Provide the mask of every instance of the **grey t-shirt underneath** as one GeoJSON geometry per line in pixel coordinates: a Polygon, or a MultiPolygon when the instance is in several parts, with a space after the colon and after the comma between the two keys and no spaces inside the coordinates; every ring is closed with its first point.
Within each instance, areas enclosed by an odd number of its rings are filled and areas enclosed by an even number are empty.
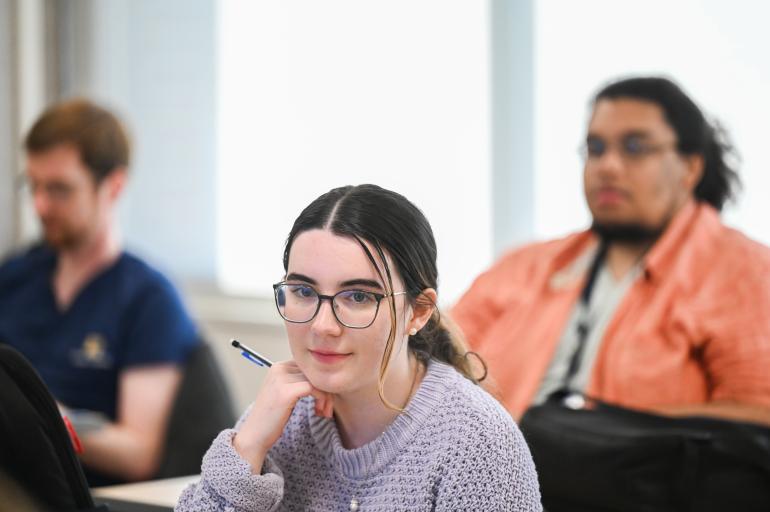
{"type": "Polygon", "coordinates": [[[604,333],[620,302],[641,271],[638,265],[634,267],[618,280],[612,275],[604,263],[598,271],[588,307],[578,300],[566,325],[549,367],[534,399],[535,404],[542,403],[553,392],[563,387],[569,365],[578,343],[577,328],[581,318],[587,318],[588,333],[579,366],[573,378],[566,384],[570,389],[584,391],[587,385],[604,333]]]}

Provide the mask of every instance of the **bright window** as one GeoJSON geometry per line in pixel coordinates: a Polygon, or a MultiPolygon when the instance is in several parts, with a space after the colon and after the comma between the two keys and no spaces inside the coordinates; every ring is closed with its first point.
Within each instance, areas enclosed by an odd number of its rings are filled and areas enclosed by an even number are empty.
{"type": "Polygon", "coordinates": [[[544,0],[536,2],[535,80],[536,108],[536,164],[535,233],[542,239],[587,226],[590,219],[582,195],[582,165],[576,149],[585,136],[591,96],[604,81],[628,74],[665,74],[677,81],[705,112],[720,120],[727,129],[742,157],[741,175],[745,188],[736,205],[728,205],[725,210],[726,220],[766,244],[770,243],[770,213],[766,196],[770,186],[770,154],[767,150],[767,121],[770,117],[770,61],[767,57],[770,37],[765,21],[770,18],[770,4],[747,0],[723,2],[717,0],[651,1],[640,3],[611,0],[544,0]]]}
{"type": "Polygon", "coordinates": [[[281,258],[285,239],[296,216],[312,199],[334,187],[349,184],[373,183],[401,192],[421,208],[432,224],[439,248],[440,290],[443,303],[453,302],[492,258],[489,151],[488,2],[434,0],[377,2],[357,0],[302,0],[278,1],[228,0],[219,3],[218,236],[218,274],[221,285],[229,292],[270,295],[270,285],[282,278],[281,258]]]}

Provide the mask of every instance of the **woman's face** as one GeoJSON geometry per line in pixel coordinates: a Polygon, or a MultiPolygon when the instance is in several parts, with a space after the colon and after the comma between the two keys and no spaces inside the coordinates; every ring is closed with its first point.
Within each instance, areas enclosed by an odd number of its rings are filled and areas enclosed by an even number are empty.
{"type": "MultiPolygon", "coordinates": [[[[374,321],[368,328],[356,329],[344,326],[335,318],[330,300],[321,300],[320,310],[312,320],[306,323],[285,323],[293,358],[310,382],[320,390],[341,395],[368,389],[377,389],[379,369],[391,327],[390,299],[395,301],[398,321],[395,344],[388,373],[397,374],[408,371],[408,357],[405,315],[411,315],[411,309],[407,304],[405,295],[382,298],[374,321]]],[[[291,248],[285,282],[297,285],[286,294],[297,294],[300,298],[312,294],[311,287],[317,294],[332,296],[341,291],[356,290],[386,294],[385,286],[360,244],[355,239],[338,236],[327,230],[316,229],[301,233],[295,239],[291,248]]],[[[341,307],[359,308],[358,304],[367,295],[346,293],[337,300],[341,307]]],[[[405,291],[402,281],[389,259],[394,292],[405,291]]],[[[338,309],[338,315],[345,320],[344,313],[338,309]]],[[[372,245],[368,245],[371,252],[377,257],[372,245]]]]}

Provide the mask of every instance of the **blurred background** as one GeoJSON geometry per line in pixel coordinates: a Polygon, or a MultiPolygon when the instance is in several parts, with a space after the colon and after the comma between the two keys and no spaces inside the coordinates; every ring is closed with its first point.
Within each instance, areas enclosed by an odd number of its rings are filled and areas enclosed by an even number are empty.
{"type": "Polygon", "coordinates": [[[695,0],[634,2],[627,0],[323,0],[0,0],[0,255],[35,241],[39,231],[26,193],[17,186],[24,165],[20,141],[32,122],[51,101],[85,95],[117,111],[132,131],[134,154],[130,185],[121,207],[120,223],[126,246],[172,276],[231,378],[240,410],[254,397],[261,373],[226,346],[233,336],[276,359],[288,357],[282,325],[273,307],[270,285],[282,278],[282,246],[296,215],[315,197],[335,186],[372,182],[400,192],[416,203],[431,221],[439,247],[441,304],[450,305],[499,252],[523,242],[560,235],[585,227],[590,219],[582,197],[582,164],[576,150],[584,137],[591,94],[609,80],[633,74],[664,74],[675,80],[729,131],[742,159],[743,194],[724,210],[726,221],[764,243],[770,244],[770,157],[766,140],[770,115],[770,33],[766,28],[770,5],[758,0],[695,0]]]}

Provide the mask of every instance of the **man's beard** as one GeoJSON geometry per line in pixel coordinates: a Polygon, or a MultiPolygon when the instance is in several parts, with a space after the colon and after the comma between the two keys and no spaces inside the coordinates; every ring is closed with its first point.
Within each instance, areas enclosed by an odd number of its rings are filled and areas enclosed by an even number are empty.
{"type": "Polygon", "coordinates": [[[600,223],[594,220],[590,229],[595,233],[606,243],[637,244],[646,244],[655,242],[665,230],[665,227],[652,228],[638,224],[632,223],[618,223],[614,224],[608,223],[600,223]]]}
{"type": "Polygon", "coordinates": [[[84,233],[75,231],[68,226],[63,226],[60,224],[52,225],[43,221],[42,226],[43,236],[47,244],[53,249],[58,251],[75,249],[83,243],[85,238],[84,233]]]}

